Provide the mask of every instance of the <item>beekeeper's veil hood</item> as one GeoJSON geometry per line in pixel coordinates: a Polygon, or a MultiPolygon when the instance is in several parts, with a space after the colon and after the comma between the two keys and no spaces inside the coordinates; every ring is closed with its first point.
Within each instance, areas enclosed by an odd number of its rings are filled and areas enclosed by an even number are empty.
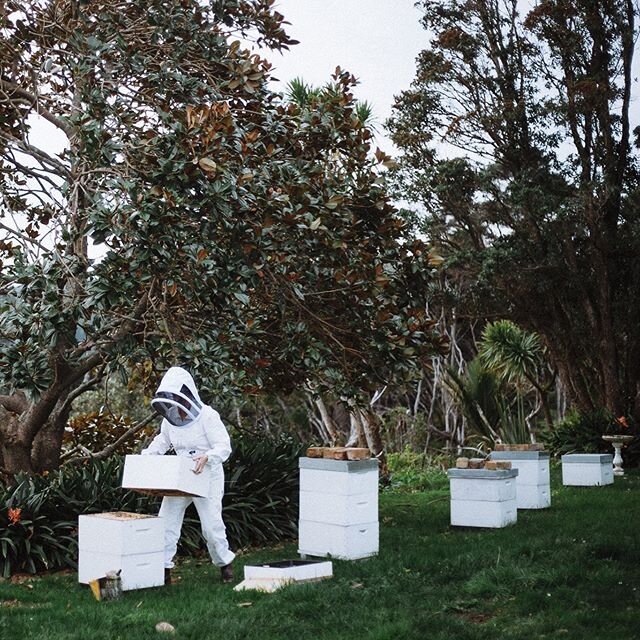
{"type": "Polygon", "coordinates": [[[174,426],[186,426],[193,422],[199,416],[202,406],[193,378],[186,370],[180,367],[171,367],[165,374],[151,403],[154,409],[174,426]]]}

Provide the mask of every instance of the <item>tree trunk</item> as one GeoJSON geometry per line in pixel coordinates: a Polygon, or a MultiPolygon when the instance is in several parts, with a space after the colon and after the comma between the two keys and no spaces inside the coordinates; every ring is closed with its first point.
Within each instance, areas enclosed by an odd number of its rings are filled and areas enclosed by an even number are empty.
{"type": "Polygon", "coordinates": [[[44,427],[39,431],[34,440],[32,450],[32,457],[34,472],[39,473],[56,469],[59,467],[65,426],[66,426],[66,415],[65,419],[59,418],[49,420],[44,427]]]}
{"type": "Polygon", "coordinates": [[[380,432],[380,424],[378,416],[372,411],[366,410],[355,410],[354,415],[355,419],[360,421],[363,431],[365,435],[368,447],[374,456],[379,460],[380,466],[380,476],[383,481],[387,481],[389,477],[389,473],[384,446],[380,432]]]}
{"type": "Polygon", "coordinates": [[[320,413],[322,420],[322,422],[328,434],[330,442],[328,444],[335,446],[337,442],[338,436],[337,428],[334,421],[330,415],[322,398],[318,398],[314,401],[320,413]]]}
{"type": "Polygon", "coordinates": [[[355,415],[351,412],[350,417],[350,434],[345,446],[350,447],[366,447],[367,445],[366,437],[363,429],[361,420],[357,419],[355,415]]]}
{"type": "Polygon", "coordinates": [[[33,473],[33,468],[31,458],[31,443],[20,437],[22,432],[20,423],[19,416],[15,414],[8,414],[8,412],[3,412],[2,419],[3,422],[2,437],[0,441],[0,452],[3,462],[3,470],[7,475],[12,476],[20,472],[33,473]]]}

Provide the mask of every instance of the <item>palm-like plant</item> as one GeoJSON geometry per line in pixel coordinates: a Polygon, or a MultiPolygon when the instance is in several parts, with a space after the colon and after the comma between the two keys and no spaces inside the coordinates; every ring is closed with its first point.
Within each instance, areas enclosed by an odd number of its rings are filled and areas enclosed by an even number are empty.
{"type": "Polygon", "coordinates": [[[547,400],[547,394],[555,376],[546,385],[541,381],[546,367],[545,358],[546,352],[539,335],[524,330],[509,320],[500,320],[488,324],[482,334],[479,351],[479,357],[484,366],[495,374],[501,382],[513,387],[521,399],[532,390],[536,393],[547,423],[550,427],[553,421],[547,400]]]}
{"type": "Polygon", "coordinates": [[[498,432],[500,412],[496,404],[498,396],[495,376],[487,372],[477,358],[467,364],[464,375],[460,375],[450,368],[446,381],[463,413],[466,419],[468,427],[483,440],[493,441],[499,438],[498,432]]]}
{"type": "Polygon", "coordinates": [[[355,112],[358,119],[363,126],[374,132],[378,131],[377,123],[374,114],[373,106],[369,101],[365,100],[356,102],[355,112]]]}
{"type": "Polygon", "coordinates": [[[500,381],[497,375],[485,367],[478,357],[467,364],[464,374],[459,374],[452,370],[448,371],[446,381],[466,419],[466,430],[475,447],[485,443],[492,447],[497,442],[519,443],[529,436],[524,428],[523,407],[519,402],[514,403],[501,392],[500,381]]]}
{"type": "MultiPolygon", "coordinates": [[[[323,92],[330,94],[337,91],[337,87],[330,82],[322,88],[314,86],[304,81],[303,78],[297,77],[287,83],[285,94],[286,99],[302,108],[312,108],[314,101],[320,98],[323,92]]],[[[374,132],[378,131],[372,104],[368,101],[363,101],[356,101],[355,106],[355,115],[362,126],[367,128],[374,132]]]]}
{"type": "Polygon", "coordinates": [[[313,99],[318,97],[320,93],[320,89],[307,83],[301,77],[296,77],[287,84],[286,91],[286,99],[302,107],[307,107],[312,103],[313,99]]]}

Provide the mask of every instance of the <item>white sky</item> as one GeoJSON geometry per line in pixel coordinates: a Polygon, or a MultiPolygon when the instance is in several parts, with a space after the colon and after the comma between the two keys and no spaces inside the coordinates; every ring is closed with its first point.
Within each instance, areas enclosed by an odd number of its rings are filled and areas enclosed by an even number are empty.
{"type": "Polygon", "coordinates": [[[356,99],[370,102],[379,131],[377,138],[378,145],[388,153],[393,151],[391,143],[385,136],[382,125],[390,115],[394,97],[409,87],[416,71],[415,58],[427,44],[427,33],[420,24],[421,13],[414,6],[414,0],[278,0],[275,7],[291,25],[285,27],[289,36],[301,42],[282,54],[271,54],[267,56],[274,66],[273,75],[281,81],[276,88],[281,91],[288,82],[297,77],[314,86],[321,86],[328,82],[337,65],[351,73],[361,82],[355,90],[356,99]]]}

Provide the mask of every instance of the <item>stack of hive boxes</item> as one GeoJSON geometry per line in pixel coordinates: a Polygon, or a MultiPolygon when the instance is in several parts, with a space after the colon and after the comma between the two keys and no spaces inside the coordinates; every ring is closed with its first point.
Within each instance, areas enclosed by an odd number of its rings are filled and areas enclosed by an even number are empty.
{"type": "Polygon", "coordinates": [[[312,448],[299,460],[300,483],[299,553],[303,556],[332,557],[342,559],[356,559],[376,555],[379,547],[378,500],[378,461],[371,458],[368,449],[324,448],[312,448]]]}
{"type": "Polygon", "coordinates": [[[551,502],[549,458],[549,453],[544,451],[542,445],[534,444],[497,444],[490,456],[491,461],[510,461],[512,468],[519,470],[516,482],[517,504],[517,509],[540,509],[549,507],[551,502]]]}
{"type": "Polygon", "coordinates": [[[87,515],[80,515],[79,520],[79,554],[78,575],[80,583],[87,584],[106,575],[110,571],[120,572],[120,576],[123,590],[129,590],[164,585],[164,525],[162,519],[158,517],[125,512],[112,512],[87,515]]]}
{"type": "Polygon", "coordinates": [[[448,474],[450,482],[450,511],[451,525],[456,526],[501,528],[517,522],[516,478],[519,470],[512,469],[509,461],[486,461],[482,459],[458,458],[455,469],[449,469],[448,474]]]}
{"type": "MultiPolygon", "coordinates": [[[[80,583],[87,583],[105,576],[107,572],[120,572],[122,589],[127,590],[164,585],[164,524],[161,518],[147,515],[124,512],[113,512],[79,516],[79,560],[78,575],[80,583]]],[[[156,495],[207,496],[209,491],[208,474],[194,474],[194,462],[190,458],[179,456],[157,456],[127,455],[125,459],[122,486],[142,493],[156,495]]]]}

